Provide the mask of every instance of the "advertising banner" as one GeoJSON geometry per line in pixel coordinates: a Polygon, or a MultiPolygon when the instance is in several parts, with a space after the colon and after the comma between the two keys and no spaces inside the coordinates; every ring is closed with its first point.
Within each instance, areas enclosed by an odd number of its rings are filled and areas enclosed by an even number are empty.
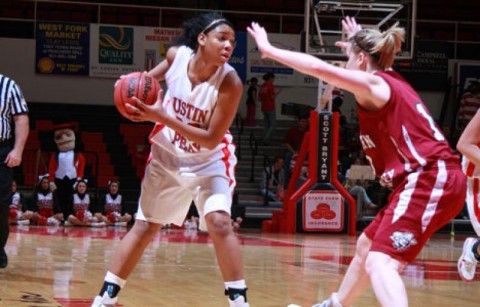
{"type": "Polygon", "coordinates": [[[77,23],[42,21],[36,22],[36,59],[35,72],[39,74],[87,75],[89,74],[89,43],[90,27],[88,23],[77,23]]]}
{"type": "Polygon", "coordinates": [[[339,192],[335,191],[317,191],[313,190],[306,193],[303,198],[303,229],[306,231],[318,231],[335,232],[342,231],[344,226],[344,213],[343,198],[339,192]]]}

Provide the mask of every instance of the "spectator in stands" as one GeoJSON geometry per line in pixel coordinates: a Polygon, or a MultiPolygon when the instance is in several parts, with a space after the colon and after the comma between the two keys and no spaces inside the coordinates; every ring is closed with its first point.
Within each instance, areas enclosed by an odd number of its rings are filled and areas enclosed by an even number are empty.
{"type": "Polygon", "coordinates": [[[256,77],[252,77],[248,82],[247,80],[247,85],[249,86],[247,92],[247,97],[246,101],[247,109],[245,121],[245,125],[248,126],[255,126],[256,124],[256,107],[258,95],[258,80],[256,77]]]}
{"type": "Polygon", "coordinates": [[[0,174],[0,269],[5,268],[8,264],[8,257],[4,248],[7,242],[9,234],[9,208],[13,176],[13,172],[12,168],[20,165],[24,148],[29,132],[29,125],[28,108],[22,92],[14,80],[6,76],[0,74],[0,174]]]}
{"type": "Polygon", "coordinates": [[[290,161],[291,161],[293,155],[297,154],[300,149],[305,132],[308,130],[309,120],[307,114],[300,114],[297,120],[297,124],[289,129],[285,135],[284,140],[284,145],[287,150],[286,151],[284,156],[285,172],[285,182],[288,184],[291,173],[290,169],[291,169],[290,161]]]}
{"type": "Polygon", "coordinates": [[[126,212],[125,203],[123,197],[119,192],[119,188],[120,182],[116,179],[111,179],[108,183],[108,190],[106,194],[100,199],[100,207],[101,213],[96,213],[97,217],[108,225],[121,226],[126,226],[132,219],[132,215],[126,212]]]}
{"type": "Polygon", "coordinates": [[[237,161],[229,129],[237,112],[243,89],[242,81],[228,62],[232,55],[236,40],[233,25],[219,13],[204,13],[185,21],[182,33],[168,50],[166,58],[147,73],[158,80],[165,80],[168,87],[164,97],[160,91],[156,103],[148,106],[133,96],[136,105],[124,104],[128,111],[128,118],[133,121],[147,121],[157,123],[151,134],[152,147],[150,157],[143,180],[135,224],[119,244],[98,296],[94,300],[93,306],[115,305],[120,291],[146,248],[163,225],[171,223],[182,224],[193,199],[200,214],[200,230],[207,230],[215,248],[217,260],[224,282],[224,288],[228,303],[232,307],[248,307],[246,283],[244,279],[240,245],[234,233],[230,218],[233,192],[235,185],[234,171],[237,161]]]}
{"type": "Polygon", "coordinates": [[[33,219],[37,225],[46,225],[53,226],[60,225],[64,217],[62,211],[57,203],[56,197],[53,192],[51,192],[49,185],[49,174],[44,174],[46,175],[39,176],[39,180],[37,185],[30,205],[30,210],[34,212],[33,219]]]}
{"type": "MultiPolygon", "coordinates": [[[[346,176],[346,181],[345,186],[351,195],[356,198],[357,208],[357,219],[362,217],[364,208],[372,209],[376,209],[379,207],[375,204],[374,204],[368,195],[366,189],[366,184],[365,180],[356,178],[351,178],[350,175],[351,168],[349,168],[346,173],[345,178],[346,176]]],[[[362,163],[361,157],[357,157],[352,165],[369,165],[362,163]]]]}
{"type": "Polygon", "coordinates": [[[347,16],[341,21],[347,40],[336,43],[345,53],[348,58],[346,68],[336,67],[312,55],[279,48],[271,44],[264,28],[254,22],[246,29],[256,42],[262,58],[267,58],[337,86],[354,94],[357,106],[362,146],[381,183],[393,191],[385,208],[380,212],[359,237],[356,251],[338,291],[317,306],[350,306],[371,285],[381,306],[408,306],[407,290],[400,274],[406,266],[414,260],[433,233],[441,228],[461,210],[466,192],[465,177],[461,170],[459,158],[454,154],[444,136],[432,118],[418,94],[405,79],[392,69],[392,65],[405,37],[405,30],[396,24],[383,31],[376,29],[362,29],[355,19],[347,16]],[[434,207],[431,203],[434,196],[434,207]]]}
{"type": "Polygon", "coordinates": [[[475,115],[477,111],[480,107],[480,80],[474,80],[470,81],[466,92],[462,95],[460,103],[460,107],[458,112],[457,123],[457,128],[460,130],[464,129],[465,127],[475,115]]]}
{"type": "MultiPolygon", "coordinates": [[[[308,178],[308,153],[301,167],[299,177],[296,184],[296,188],[300,187],[308,178]]],[[[296,167],[299,155],[295,154],[291,157],[289,170],[291,175],[294,171],[295,167],[296,167]]],[[[287,184],[288,186],[290,183],[288,179],[287,184]]]]}
{"type": "Polygon", "coordinates": [[[284,194],[285,180],[284,161],[283,157],[275,157],[275,159],[273,164],[266,167],[263,172],[260,182],[260,188],[261,194],[267,197],[269,201],[273,201],[278,202],[283,200],[284,194]]]}
{"type": "Polygon", "coordinates": [[[99,221],[97,217],[92,215],[91,206],[92,204],[90,196],[87,190],[88,186],[87,187],[88,180],[83,178],[76,181],[74,185],[74,192],[72,196],[72,211],[71,209],[72,214],[69,215],[67,221],[65,222],[65,226],[71,226],[69,225],[78,226],[102,227],[106,225],[103,221],[99,221]]]}
{"type": "Polygon", "coordinates": [[[276,97],[281,91],[281,89],[276,89],[274,85],[275,75],[272,73],[267,73],[263,75],[264,83],[260,86],[259,95],[259,99],[261,103],[261,108],[264,118],[264,127],[263,144],[268,146],[271,139],[272,135],[276,127],[276,97]]]}
{"type": "Polygon", "coordinates": [[[10,213],[9,224],[26,225],[30,225],[30,220],[33,216],[33,211],[28,210],[26,200],[24,196],[21,192],[17,191],[17,184],[14,179],[12,183],[12,188],[11,203],[9,207],[10,213]]]}
{"type": "Polygon", "coordinates": [[[476,238],[471,237],[466,239],[463,246],[463,251],[461,256],[458,261],[458,271],[462,279],[466,281],[472,281],[475,277],[475,273],[477,264],[480,259],[480,217],[478,211],[480,207],[480,108],[469,123],[462,134],[457,144],[457,148],[463,155],[463,169],[467,176],[467,194],[466,201],[471,223],[476,233],[476,238]]]}

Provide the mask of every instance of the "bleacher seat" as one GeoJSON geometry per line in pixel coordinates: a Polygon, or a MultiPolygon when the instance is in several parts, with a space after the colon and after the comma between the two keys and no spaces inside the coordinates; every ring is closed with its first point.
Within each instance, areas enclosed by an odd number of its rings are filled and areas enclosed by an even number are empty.
{"type": "Polygon", "coordinates": [[[25,146],[25,150],[29,149],[30,150],[37,150],[41,148],[41,143],[38,136],[38,131],[36,130],[30,130],[25,146]]]}
{"type": "Polygon", "coordinates": [[[84,151],[87,152],[107,153],[107,148],[106,144],[102,142],[95,143],[91,142],[93,143],[84,143],[84,151]]]}
{"type": "Polygon", "coordinates": [[[103,133],[101,132],[90,132],[84,131],[80,133],[80,135],[82,142],[87,143],[102,143],[103,141],[103,133]]]}
{"type": "Polygon", "coordinates": [[[35,122],[35,126],[36,130],[41,131],[52,131],[54,126],[53,121],[49,120],[36,120],[35,122]]]}

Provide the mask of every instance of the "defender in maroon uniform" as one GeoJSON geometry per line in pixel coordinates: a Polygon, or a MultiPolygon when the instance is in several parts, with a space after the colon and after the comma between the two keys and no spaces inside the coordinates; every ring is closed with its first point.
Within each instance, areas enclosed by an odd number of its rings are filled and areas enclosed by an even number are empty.
{"type": "Polygon", "coordinates": [[[466,192],[466,178],[462,172],[459,159],[451,149],[418,95],[405,80],[391,69],[395,56],[404,38],[405,30],[395,25],[383,33],[375,29],[362,29],[353,18],[346,17],[342,22],[348,41],[336,43],[345,50],[348,60],[345,69],[331,65],[310,55],[279,49],[270,44],[265,30],[255,22],[247,29],[257,43],[261,56],[270,58],[299,71],[319,78],[334,86],[352,92],[356,97],[360,128],[360,138],[365,152],[380,182],[392,190],[389,202],[359,237],[356,252],[338,292],[322,303],[314,306],[349,306],[371,284],[381,306],[408,306],[407,293],[400,274],[404,267],[416,257],[430,236],[459,212],[463,206],[466,192]]]}

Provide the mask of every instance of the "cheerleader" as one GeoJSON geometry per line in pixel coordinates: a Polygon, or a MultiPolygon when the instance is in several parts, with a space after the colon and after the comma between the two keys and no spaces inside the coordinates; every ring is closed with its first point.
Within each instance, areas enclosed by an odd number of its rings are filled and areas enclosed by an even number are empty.
{"type": "Polygon", "coordinates": [[[59,207],[53,192],[50,191],[49,186],[49,176],[50,175],[46,174],[39,177],[39,181],[36,187],[31,206],[31,211],[33,212],[33,216],[32,220],[38,225],[46,225],[53,226],[60,225],[63,219],[63,213],[59,207]]]}
{"type": "Polygon", "coordinates": [[[67,226],[73,225],[74,226],[81,226],[100,227],[105,226],[105,223],[98,221],[97,217],[93,216],[90,210],[90,196],[87,192],[87,179],[80,179],[73,185],[74,191],[72,198],[72,210],[73,214],[69,215],[66,223],[64,224],[67,226]]]}
{"type": "Polygon", "coordinates": [[[114,179],[113,179],[108,182],[108,191],[102,199],[100,200],[101,202],[102,213],[97,213],[96,215],[100,220],[104,221],[107,225],[114,226],[126,226],[132,220],[132,216],[125,212],[123,198],[121,194],[119,194],[119,181],[114,179]]]}
{"type": "Polygon", "coordinates": [[[33,212],[27,209],[27,204],[24,197],[21,193],[17,191],[17,184],[15,180],[12,183],[12,193],[11,202],[9,208],[9,224],[26,225],[30,225],[30,220],[33,216],[33,212]]]}

